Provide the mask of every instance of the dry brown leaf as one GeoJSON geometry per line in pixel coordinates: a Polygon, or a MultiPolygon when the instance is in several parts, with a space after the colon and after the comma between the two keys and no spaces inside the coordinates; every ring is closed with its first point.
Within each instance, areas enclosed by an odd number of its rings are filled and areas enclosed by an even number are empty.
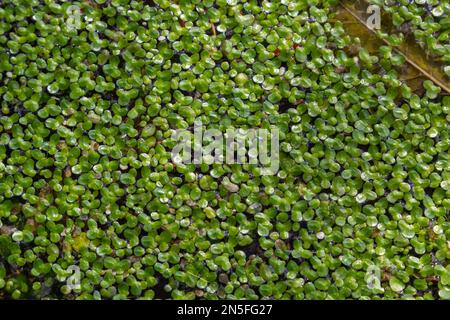
{"type": "MultiPolygon", "coordinates": [[[[429,79],[439,86],[445,91],[450,94],[450,84],[448,78],[443,71],[441,63],[428,55],[416,42],[412,35],[406,35],[405,40],[401,45],[393,48],[398,54],[401,54],[412,68],[405,68],[402,70],[401,79],[405,81],[415,91],[421,90],[422,84],[424,80],[429,79]]],[[[368,17],[366,10],[369,4],[367,1],[361,0],[354,1],[344,0],[340,2],[340,7],[337,12],[336,18],[342,22],[347,33],[353,37],[357,37],[361,40],[361,45],[371,53],[376,52],[381,45],[389,45],[388,41],[380,38],[376,32],[368,27],[365,22],[368,17]]],[[[390,23],[390,17],[385,13],[382,17],[382,22],[381,31],[390,34],[395,33],[394,27],[390,23]]]]}

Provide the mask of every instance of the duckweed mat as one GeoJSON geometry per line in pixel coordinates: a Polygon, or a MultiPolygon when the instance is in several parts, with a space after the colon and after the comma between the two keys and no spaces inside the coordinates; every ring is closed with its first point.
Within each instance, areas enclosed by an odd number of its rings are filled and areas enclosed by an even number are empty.
{"type": "Polygon", "coordinates": [[[308,299],[450,299],[450,199],[449,142],[450,98],[443,88],[449,86],[449,52],[450,8],[447,0],[371,1],[383,11],[382,22],[396,27],[389,32],[373,32],[369,39],[351,32],[365,28],[341,17],[342,2],[335,0],[203,0],[99,0],[77,1],[39,0],[0,0],[0,299],[308,299]],[[258,165],[230,163],[177,163],[171,155],[177,142],[172,135],[177,129],[192,131],[199,120],[204,129],[279,129],[279,169],[266,176],[258,165]],[[404,41],[402,33],[417,40],[422,51],[440,65],[441,81],[412,67],[397,49],[404,41]]]}

